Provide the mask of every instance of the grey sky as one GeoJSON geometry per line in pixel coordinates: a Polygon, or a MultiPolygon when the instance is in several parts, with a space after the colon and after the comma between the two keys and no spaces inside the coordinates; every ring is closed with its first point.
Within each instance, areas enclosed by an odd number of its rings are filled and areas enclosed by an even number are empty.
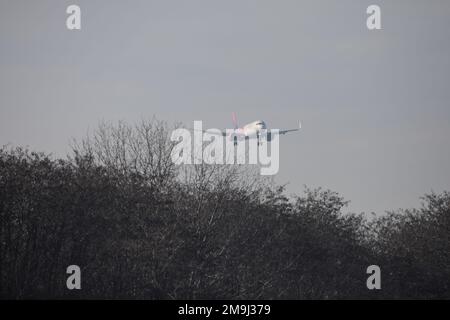
{"type": "Polygon", "coordinates": [[[68,143],[72,137],[80,138],[101,120],[126,120],[131,122],[153,115],[170,122],[203,120],[206,127],[226,128],[231,126],[230,112],[236,110],[240,124],[262,118],[273,128],[295,127],[300,118],[304,127],[300,133],[282,137],[280,153],[280,171],[276,178],[279,183],[289,183],[288,192],[300,192],[305,184],[311,187],[323,186],[339,192],[351,202],[349,210],[381,213],[385,210],[418,206],[421,194],[450,188],[450,1],[313,0],[309,1],[262,0],[120,1],[103,0],[75,1],[34,1],[0,0],[0,144],[25,145],[60,156],[69,151],[68,143]],[[70,31],[65,28],[66,7],[71,4],[80,4],[82,12],[82,31],[70,31]],[[382,9],[382,31],[369,31],[366,27],[366,7],[377,3],[382,9]]]}

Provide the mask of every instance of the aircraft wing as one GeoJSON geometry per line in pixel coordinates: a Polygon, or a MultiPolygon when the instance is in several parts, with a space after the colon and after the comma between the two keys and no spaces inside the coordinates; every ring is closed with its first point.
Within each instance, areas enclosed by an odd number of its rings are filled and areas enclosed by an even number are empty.
{"type": "Polygon", "coordinates": [[[219,136],[227,136],[226,132],[224,131],[219,132],[221,133],[217,132],[210,132],[207,130],[196,130],[192,128],[188,129],[194,132],[198,132],[207,133],[219,136]]]}
{"type": "Polygon", "coordinates": [[[283,130],[279,130],[279,134],[283,134],[283,135],[290,132],[299,131],[301,128],[301,122],[299,122],[299,127],[295,129],[289,129],[283,130]]]}
{"type": "Polygon", "coordinates": [[[220,133],[218,132],[210,132],[206,130],[203,130],[204,133],[208,133],[213,135],[224,136],[224,137],[227,136],[226,132],[222,131],[220,133]]]}
{"type": "Polygon", "coordinates": [[[290,132],[299,131],[299,128],[295,129],[291,129],[283,130],[279,130],[279,134],[283,134],[283,135],[290,132]]]}

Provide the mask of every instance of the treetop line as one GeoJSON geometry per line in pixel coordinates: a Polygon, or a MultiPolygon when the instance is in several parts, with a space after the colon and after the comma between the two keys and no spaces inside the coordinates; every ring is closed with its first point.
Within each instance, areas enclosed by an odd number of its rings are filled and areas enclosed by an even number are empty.
{"type": "MultiPolygon", "coordinates": [[[[366,13],[368,16],[366,22],[366,27],[370,30],[381,30],[381,8],[377,5],[371,5],[366,8],[366,13]]],[[[81,10],[80,6],[76,5],[71,5],[67,7],[66,12],[69,15],[66,20],[66,26],[68,30],[81,30],[81,10]]]]}

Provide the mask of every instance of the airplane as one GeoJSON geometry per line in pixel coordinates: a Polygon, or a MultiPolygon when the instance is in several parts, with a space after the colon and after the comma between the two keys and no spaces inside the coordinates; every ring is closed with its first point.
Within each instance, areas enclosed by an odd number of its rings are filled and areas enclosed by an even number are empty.
{"type": "MultiPolygon", "coordinates": [[[[267,132],[266,137],[266,141],[271,142],[273,133],[267,128],[265,121],[261,120],[257,120],[247,124],[242,127],[238,126],[237,118],[235,112],[232,112],[232,119],[234,127],[234,131],[232,135],[229,135],[229,132],[222,131],[221,134],[223,136],[228,136],[232,139],[234,139],[234,145],[237,145],[238,141],[242,140],[246,140],[255,138],[258,139],[258,145],[263,144],[260,140],[260,135],[263,130],[267,132]]],[[[294,129],[289,129],[279,130],[277,134],[283,135],[290,132],[299,131],[301,128],[301,122],[299,122],[299,127],[294,129]]]]}

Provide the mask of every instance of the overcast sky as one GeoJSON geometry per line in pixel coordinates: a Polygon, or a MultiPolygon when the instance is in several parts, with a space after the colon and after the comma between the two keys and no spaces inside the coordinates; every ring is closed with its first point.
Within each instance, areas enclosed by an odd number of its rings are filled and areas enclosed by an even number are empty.
{"type": "Polygon", "coordinates": [[[107,0],[71,1],[36,1],[0,0],[0,144],[20,145],[62,156],[69,151],[69,140],[83,136],[101,120],[126,120],[130,122],[153,115],[170,122],[182,122],[189,126],[194,120],[202,120],[207,128],[231,128],[231,111],[236,111],[240,124],[263,118],[271,128],[296,127],[299,119],[303,125],[301,132],[282,137],[280,149],[280,170],[275,180],[280,183],[288,183],[288,193],[300,193],[304,186],[330,188],[352,201],[348,210],[382,213],[386,210],[419,206],[419,196],[431,191],[450,190],[450,1],[313,0],[309,1],[264,0],[116,1],[107,0]],[[82,12],[82,31],[66,30],[66,7],[71,4],[80,5],[82,12]],[[382,30],[369,31],[366,26],[366,7],[377,3],[382,9],[382,30]]]}

